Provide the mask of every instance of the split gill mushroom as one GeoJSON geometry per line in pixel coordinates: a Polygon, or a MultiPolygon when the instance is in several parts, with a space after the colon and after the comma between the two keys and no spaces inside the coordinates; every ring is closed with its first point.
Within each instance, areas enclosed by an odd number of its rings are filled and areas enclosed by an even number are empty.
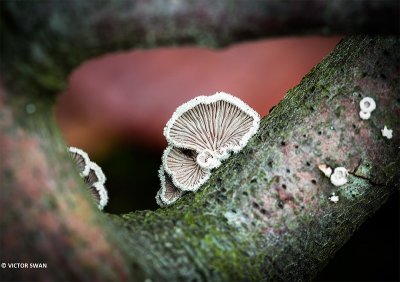
{"type": "Polygon", "coordinates": [[[164,129],[164,134],[169,144],[163,153],[162,164],[159,174],[161,182],[161,188],[156,197],[157,202],[161,206],[172,204],[186,191],[196,191],[209,179],[212,170],[218,168],[225,159],[229,157],[232,152],[237,153],[246,145],[249,140],[258,130],[260,119],[259,114],[238,98],[223,92],[219,92],[210,96],[199,96],[178,107],[164,129]]]}
{"type": "Polygon", "coordinates": [[[163,166],[161,166],[159,170],[159,176],[161,184],[161,187],[156,196],[156,201],[159,206],[163,207],[169,205],[170,205],[175,202],[183,195],[183,191],[179,190],[173,183],[171,177],[167,174],[166,176],[163,166]]]}
{"type": "Polygon", "coordinates": [[[165,149],[162,160],[165,172],[171,176],[171,180],[174,185],[179,189],[183,191],[195,191],[199,189],[201,185],[205,183],[209,179],[210,175],[210,170],[204,169],[197,163],[198,155],[196,151],[185,149],[181,149],[169,146],[165,149]]]}
{"type": "Polygon", "coordinates": [[[68,150],[72,159],[77,167],[81,177],[82,177],[90,193],[98,206],[99,209],[102,210],[108,202],[108,193],[104,185],[106,178],[101,168],[96,163],[91,161],[88,156],[86,152],[81,149],[74,147],[69,147],[68,150]]]}
{"type": "Polygon", "coordinates": [[[189,101],[178,107],[164,129],[164,134],[169,144],[174,147],[193,150],[199,153],[197,162],[202,168],[211,169],[218,167],[221,161],[229,157],[231,152],[237,153],[246,145],[248,141],[257,131],[259,126],[260,118],[259,114],[238,98],[223,92],[218,92],[210,96],[199,96],[189,101]]]}

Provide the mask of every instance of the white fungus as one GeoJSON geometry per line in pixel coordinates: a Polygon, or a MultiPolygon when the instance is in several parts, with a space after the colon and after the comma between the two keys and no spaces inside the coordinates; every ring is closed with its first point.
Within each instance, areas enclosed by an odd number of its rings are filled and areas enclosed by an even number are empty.
{"type": "Polygon", "coordinates": [[[84,180],[97,203],[100,210],[102,210],[104,207],[108,202],[108,194],[106,189],[104,185],[106,178],[101,168],[95,163],[91,161],[90,160],[89,166],[90,170],[87,176],[84,177],[84,180]]]}
{"type": "Polygon", "coordinates": [[[359,113],[360,118],[364,120],[368,120],[370,118],[372,111],[374,111],[376,108],[376,104],[374,100],[370,97],[364,97],[360,102],[360,107],[361,111],[359,113]]]}
{"type": "Polygon", "coordinates": [[[241,100],[227,93],[220,92],[210,96],[199,96],[178,107],[164,128],[164,134],[169,145],[163,153],[162,164],[159,174],[161,182],[161,188],[156,197],[157,203],[161,206],[168,205],[174,202],[186,191],[197,191],[209,178],[212,170],[220,166],[222,161],[228,158],[230,154],[239,152],[257,131],[259,126],[260,118],[259,114],[241,100]]]}
{"type": "Polygon", "coordinates": [[[99,209],[101,210],[107,205],[108,201],[108,194],[104,184],[100,183],[101,182],[96,182],[91,186],[91,190],[93,197],[97,200],[98,206],[99,209]]]}
{"type": "Polygon", "coordinates": [[[159,176],[161,183],[161,188],[158,192],[156,198],[157,203],[162,207],[168,205],[169,205],[175,202],[180,198],[183,193],[183,191],[179,190],[174,184],[170,176],[165,174],[165,172],[163,168],[163,166],[162,165],[159,171],[159,176]]]}
{"type": "Polygon", "coordinates": [[[108,202],[108,194],[106,189],[104,185],[106,178],[101,168],[94,162],[90,161],[90,160],[86,152],[78,148],[73,147],[69,147],[68,150],[73,160],[77,166],[79,170],[80,174],[97,204],[101,211],[108,202]]]}
{"type": "Polygon", "coordinates": [[[94,162],[90,161],[89,165],[88,165],[90,170],[88,174],[85,178],[85,181],[89,184],[99,183],[104,184],[106,180],[106,178],[101,168],[94,162]]]}
{"type": "Polygon", "coordinates": [[[365,112],[369,112],[370,113],[376,109],[376,104],[374,100],[370,97],[364,97],[360,102],[360,107],[361,111],[365,112]]]}
{"type": "Polygon", "coordinates": [[[330,177],[332,173],[332,168],[330,167],[325,164],[321,164],[317,166],[319,167],[318,168],[323,172],[325,176],[330,177]]]}
{"type": "Polygon", "coordinates": [[[159,189],[156,195],[155,200],[156,198],[156,203],[161,207],[165,207],[166,205],[161,199],[161,195],[162,189],[159,189]]]}
{"type": "Polygon", "coordinates": [[[162,158],[164,169],[171,177],[172,183],[178,188],[183,191],[195,191],[210,178],[210,170],[204,169],[197,163],[197,159],[198,155],[195,151],[191,150],[184,149],[180,149],[169,146],[165,150],[162,158]]]}
{"type": "Polygon", "coordinates": [[[346,168],[342,167],[336,167],[334,171],[330,178],[332,184],[336,186],[341,186],[347,183],[348,182],[347,175],[348,177],[348,172],[346,168]]]}
{"type": "Polygon", "coordinates": [[[386,137],[387,139],[391,139],[393,136],[393,131],[392,129],[388,129],[386,126],[385,124],[384,129],[381,130],[382,134],[382,136],[386,137]]]}
{"type": "Polygon", "coordinates": [[[194,150],[199,153],[203,153],[199,159],[201,165],[205,168],[214,168],[219,166],[219,162],[227,158],[231,152],[238,152],[246,145],[248,141],[258,130],[260,118],[259,114],[241,100],[229,94],[220,92],[210,96],[199,96],[189,101],[178,107],[164,129],[164,134],[169,144],[175,147],[194,150]],[[207,162],[201,162],[207,159],[207,162]]]}
{"type": "Polygon", "coordinates": [[[87,153],[80,149],[75,147],[69,147],[68,150],[73,160],[76,164],[79,170],[79,172],[82,177],[88,175],[90,169],[89,166],[90,160],[87,154],[87,153]]]}
{"type": "Polygon", "coordinates": [[[335,195],[335,192],[333,192],[329,198],[330,201],[336,203],[339,201],[339,196],[335,195]]]}
{"type": "Polygon", "coordinates": [[[367,120],[371,117],[371,113],[369,112],[360,111],[359,115],[361,119],[366,120],[367,120]]]}

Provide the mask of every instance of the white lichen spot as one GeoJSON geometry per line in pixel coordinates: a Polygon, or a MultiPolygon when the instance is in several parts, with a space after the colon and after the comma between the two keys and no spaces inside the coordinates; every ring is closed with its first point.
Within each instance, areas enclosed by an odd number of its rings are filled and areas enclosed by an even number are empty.
{"type": "Polygon", "coordinates": [[[347,175],[348,177],[348,172],[346,168],[344,167],[336,167],[334,171],[330,178],[332,184],[336,186],[341,186],[347,183],[348,182],[347,175]]]}
{"type": "Polygon", "coordinates": [[[321,164],[317,166],[319,167],[318,168],[323,172],[325,176],[330,177],[332,173],[332,168],[330,167],[325,164],[321,164]]]}
{"type": "Polygon", "coordinates": [[[227,220],[229,222],[227,223],[236,227],[240,227],[244,224],[246,224],[246,219],[243,215],[243,214],[235,212],[229,211],[228,211],[224,213],[224,216],[227,220]]]}
{"type": "Polygon", "coordinates": [[[376,104],[374,100],[370,97],[364,97],[360,102],[360,107],[361,111],[365,112],[369,112],[370,113],[376,109],[376,104]]]}
{"type": "Polygon", "coordinates": [[[339,200],[339,196],[334,193],[336,192],[333,192],[329,198],[330,201],[334,203],[337,203],[339,200]]]}
{"type": "Polygon", "coordinates": [[[366,120],[367,120],[371,117],[371,113],[369,112],[360,111],[359,115],[361,119],[366,120]]]}
{"type": "Polygon", "coordinates": [[[392,129],[388,129],[386,126],[385,124],[384,129],[381,130],[382,134],[382,136],[386,137],[387,139],[391,139],[393,136],[393,131],[392,129]]]}

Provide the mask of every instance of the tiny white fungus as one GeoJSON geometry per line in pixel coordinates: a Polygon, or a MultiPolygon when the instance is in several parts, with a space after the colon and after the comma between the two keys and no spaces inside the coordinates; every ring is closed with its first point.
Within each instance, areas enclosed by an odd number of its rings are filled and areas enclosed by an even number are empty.
{"type": "MultiPolygon", "coordinates": [[[[196,161],[198,156],[197,151],[180,149],[170,146],[165,149],[162,159],[162,164],[164,169],[167,174],[171,176],[172,183],[179,189],[183,191],[195,191],[199,189],[201,185],[205,183],[209,178],[211,173],[209,169],[205,169],[200,166],[196,161]]],[[[161,179],[161,173],[160,176],[161,179]]]]}
{"type": "Polygon", "coordinates": [[[94,172],[95,178],[98,178],[93,182],[98,182],[102,184],[104,184],[106,180],[106,178],[101,168],[94,162],[90,161],[89,165],[90,171],[87,178],[89,178],[94,172]]]}
{"type": "Polygon", "coordinates": [[[386,137],[387,139],[391,139],[393,136],[393,131],[392,129],[388,129],[386,126],[385,124],[384,129],[381,130],[382,134],[382,136],[386,137]]]}
{"type": "Polygon", "coordinates": [[[376,104],[374,100],[370,97],[364,97],[360,102],[360,107],[361,111],[366,112],[370,112],[370,113],[376,109],[376,104]]]}
{"type": "Polygon", "coordinates": [[[74,162],[75,162],[78,167],[81,177],[86,176],[89,174],[90,168],[89,166],[90,160],[87,153],[81,149],[74,147],[69,147],[68,150],[74,162]]]}
{"type": "Polygon", "coordinates": [[[366,120],[367,120],[371,117],[371,113],[369,112],[360,111],[359,115],[361,119],[366,120]]]}
{"type": "Polygon", "coordinates": [[[333,192],[329,198],[330,201],[336,203],[339,201],[339,196],[335,195],[335,192],[333,192]]]}
{"type": "Polygon", "coordinates": [[[88,167],[89,165],[90,170],[87,176],[84,177],[84,180],[97,203],[100,210],[102,210],[108,202],[108,194],[106,189],[104,185],[106,178],[101,168],[94,162],[90,161],[88,167]]]}
{"type": "Polygon", "coordinates": [[[94,195],[94,197],[98,196],[98,208],[101,210],[107,205],[108,201],[108,195],[107,191],[105,187],[102,183],[98,182],[97,182],[93,184],[91,188],[94,189],[96,189],[96,191],[92,191],[92,192],[94,195]]]}
{"type": "Polygon", "coordinates": [[[166,205],[161,199],[161,195],[162,189],[159,189],[159,190],[156,195],[155,200],[156,198],[156,203],[161,207],[165,207],[166,205]]]}
{"type": "Polygon", "coordinates": [[[332,184],[336,186],[341,186],[347,183],[348,182],[347,175],[348,177],[348,172],[346,168],[342,167],[336,167],[334,171],[330,178],[332,184]]]}
{"type": "Polygon", "coordinates": [[[172,181],[171,176],[165,174],[165,172],[163,166],[161,166],[159,170],[159,176],[161,184],[161,188],[158,192],[156,197],[156,201],[161,207],[173,204],[175,202],[183,195],[183,191],[179,190],[174,184],[172,181]]]}
{"type": "Polygon", "coordinates": [[[79,170],[80,175],[83,179],[92,195],[97,204],[101,211],[108,202],[108,194],[106,189],[104,185],[106,178],[101,168],[94,162],[90,161],[87,153],[80,149],[75,147],[69,147],[68,150],[72,158],[79,170]]]}
{"type": "Polygon", "coordinates": [[[321,164],[317,166],[319,167],[318,168],[323,172],[325,176],[330,177],[332,173],[332,168],[330,167],[325,164],[321,164]]]}

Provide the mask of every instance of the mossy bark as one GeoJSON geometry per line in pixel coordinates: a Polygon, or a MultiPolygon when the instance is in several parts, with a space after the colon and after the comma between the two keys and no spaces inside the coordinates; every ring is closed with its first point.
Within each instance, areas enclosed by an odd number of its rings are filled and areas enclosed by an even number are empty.
{"type": "MultiPolygon", "coordinates": [[[[211,280],[216,281],[309,280],[317,273],[360,225],[399,187],[400,94],[400,44],[398,38],[362,36],[350,37],[339,44],[334,51],[317,66],[262,120],[260,129],[244,150],[225,161],[198,193],[186,195],[173,206],[155,211],[141,211],[119,216],[100,213],[86,191],[67,154],[65,146],[52,116],[51,103],[44,96],[64,88],[69,71],[85,58],[116,48],[140,45],[144,38],[124,39],[138,27],[129,27],[127,32],[116,32],[122,23],[110,20],[109,34],[104,32],[103,17],[111,6],[104,6],[76,33],[65,28],[80,19],[82,9],[72,8],[79,2],[67,1],[57,6],[50,2],[44,7],[23,10],[12,2],[2,3],[2,13],[13,20],[0,25],[8,45],[2,49],[2,74],[7,88],[0,91],[0,198],[1,262],[43,262],[48,264],[48,269],[0,269],[1,280],[125,280],[142,281],[211,280]],[[334,167],[343,166],[350,170],[349,183],[337,188],[316,167],[322,163],[334,167]],[[375,99],[377,107],[369,121],[359,119],[359,101],[367,95],[375,99]],[[381,130],[385,125],[395,131],[391,140],[382,137],[381,130]],[[339,203],[332,203],[328,198],[333,191],[340,197],[339,203]],[[62,11],[66,13],[48,18],[62,11]]],[[[235,35],[226,41],[223,36],[215,45],[223,45],[236,40],[235,35]]],[[[159,37],[145,37],[145,46],[150,46],[151,38],[157,38],[155,45],[163,42],[159,37]]],[[[189,42],[201,43],[201,37],[193,36],[189,42]]],[[[180,31],[175,34],[167,38],[178,39],[180,31]]],[[[125,10],[122,4],[112,9],[125,10]]],[[[102,1],[89,1],[90,6],[102,1]]]]}

